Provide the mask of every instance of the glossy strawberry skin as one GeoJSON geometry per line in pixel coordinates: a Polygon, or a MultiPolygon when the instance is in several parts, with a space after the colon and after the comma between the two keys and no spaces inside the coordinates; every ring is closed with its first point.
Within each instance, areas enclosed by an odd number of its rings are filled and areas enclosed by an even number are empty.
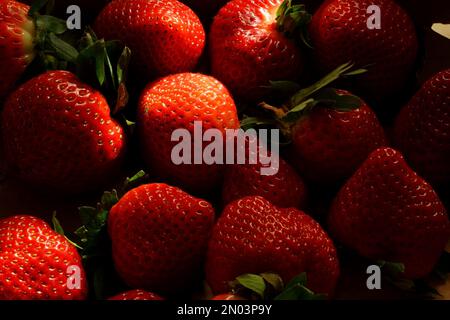
{"type": "Polygon", "coordinates": [[[97,18],[95,24],[94,29],[100,37],[112,40],[120,40],[130,47],[133,54],[134,66],[136,70],[140,70],[147,79],[171,74],[191,71],[196,67],[205,45],[205,32],[199,19],[189,7],[175,0],[162,1],[154,0],[114,0],[105,7],[97,18]]]}
{"type": "Polygon", "coordinates": [[[324,72],[328,72],[340,65],[350,61],[361,67],[367,66],[369,72],[361,77],[357,84],[365,93],[377,99],[396,93],[406,85],[408,77],[413,77],[413,68],[417,57],[418,47],[418,42],[413,22],[404,10],[392,0],[331,0],[324,2],[314,15],[310,27],[310,35],[314,51],[314,55],[319,68],[324,72]],[[381,29],[369,29],[367,25],[370,15],[367,10],[370,5],[377,5],[381,11],[381,29]]]}
{"type": "Polygon", "coordinates": [[[402,151],[411,167],[415,170],[430,183],[437,188],[450,187],[450,91],[450,68],[438,73],[427,81],[407,105],[403,108],[396,121],[394,139],[400,151],[402,151]]]}
{"type": "MultiPolygon", "coordinates": [[[[331,185],[343,181],[352,175],[371,152],[379,147],[387,145],[384,131],[375,114],[366,103],[362,102],[360,108],[350,111],[343,111],[322,107],[317,107],[295,124],[292,130],[292,162],[299,171],[301,175],[313,183],[321,185],[331,185]]],[[[337,90],[342,94],[349,94],[345,91],[337,90]]]]}
{"type": "Polygon", "coordinates": [[[214,221],[214,210],[208,202],[193,197],[177,188],[162,184],[149,184],[136,188],[125,195],[111,210],[108,221],[108,228],[112,243],[112,250],[115,267],[119,274],[126,284],[133,288],[142,288],[158,292],[171,293],[183,291],[198,278],[201,268],[214,221]]]}
{"type": "Polygon", "coordinates": [[[233,201],[249,196],[261,196],[275,205],[279,207],[286,208],[292,207],[299,208],[305,208],[307,197],[307,189],[305,184],[302,179],[290,165],[281,158],[279,158],[278,165],[278,172],[273,175],[262,175],[261,170],[263,166],[260,161],[258,164],[248,164],[238,165],[240,164],[230,165],[225,172],[224,183],[222,189],[222,203],[225,205],[233,201]]]}
{"type": "Polygon", "coordinates": [[[6,102],[2,115],[2,130],[5,156],[11,173],[25,181],[39,187],[69,193],[85,192],[100,185],[118,170],[122,161],[125,147],[125,139],[123,130],[116,121],[111,118],[109,108],[105,99],[99,92],[84,84],[72,73],[64,71],[51,71],[31,79],[14,92],[6,102]]]}
{"type": "Polygon", "coordinates": [[[229,291],[228,282],[245,273],[255,273],[270,272],[279,274],[286,283],[296,276],[303,272],[307,272],[308,286],[313,291],[332,295],[339,275],[339,266],[334,246],[332,242],[317,222],[303,212],[296,209],[278,209],[266,200],[260,197],[247,197],[229,204],[225,209],[214,228],[209,245],[206,267],[206,278],[214,293],[229,291]]]}
{"type": "Polygon", "coordinates": [[[35,26],[33,21],[27,17],[29,6],[16,1],[8,0],[6,1],[0,1],[0,67],[2,71],[0,78],[0,99],[5,97],[33,59],[35,55],[34,48],[35,26]]]}
{"type": "Polygon", "coordinates": [[[301,72],[303,65],[301,53],[293,41],[277,30],[276,21],[276,11],[283,1],[259,0],[255,1],[239,0],[233,0],[223,7],[215,18],[211,28],[210,39],[211,48],[210,52],[212,69],[212,74],[225,84],[236,97],[247,100],[258,100],[267,93],[263,86],[268,86],[271,80],[294,80],[298,78],[301,72]]]}
{"type": "Polygon", "coordinates": [[[53,231],[48,224],[41,220],[30,216],[15,216],[0,220],[0,300],[81,300],[87,298],[87,288],[86,279],[83,269],[81,259],[76,249],[62,236],[53,231]],[[70,274],[66,273],[70,266],[78,266],[80,273],[80,288],[71,289],[67,287],[70,274]]]}
{"type": "Polygon", "coordinates": [[[373,152],[358,170],[342,188],[334,201],[329,218],[329,226],[332,234],[343,244],[353,249],[362,256],[374,260],[382,260],[405,264],[405,278],[420,278],[425,276],[430,272],[442,253],[450,236],[450,223],[444,207],[432,187],[410,169],[399,152],[389,148],[380,148],[373,152]]]}
{"type": "Polygon", "coordinates": [[[108,299],[109,300],[129,301],[133,300],[134,301],[159,301],[164,300],[164,299],[154,293],[142,290],[136,289],[137,290],[132,290],[125,292],[122,293],[108,299]]]}
{"type": "Polygon", "coordinates": [[[172,133],[178,129],[188,129],[193,139],[194,135],[193,121],[201,121],[203,125],[203,131],[213,128],[220,129],[224,134],[226,129],[236,129],[240,127],[236,107],[232,98],[227,89],[214,78],[200,74],[186,73],[166,77],[150,84],[144,91],[141,96],[138,109],[138,125],[142,151],[146,162],[152,170],[160,176],[185,189],[201,193],[207,192],[219,185],[223,175],[224,165],[190,164],[175,165],[171,157],[173,149],[179,142],[171,142],[172,133]]]}

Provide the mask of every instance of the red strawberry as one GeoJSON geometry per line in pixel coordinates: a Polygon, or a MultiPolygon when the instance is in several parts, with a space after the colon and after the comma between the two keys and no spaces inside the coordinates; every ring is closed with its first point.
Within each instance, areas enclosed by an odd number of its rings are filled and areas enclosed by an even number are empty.
{"type": "Polygon", "coordinates": [[[171,142],[172,133],[178,129],[187,129],[194,138],[194,121],[202,121],[203,131],[213,128],[220,129],[223,133],[227,129],[239,129],[239,122],[236,107],[232,98],[225,87],[219,82],[213,78],[205,75],[189,73],[167,76],[151,84],[144,90],[139,103],[138,114],[138,124],[144,158],[148,165],[159,175],[189,190],[202,192],[211,190],[220,183],[224,166],[219,164],[213,165],[202,164],[192,165],[188,164],[174,165],[171,155],[173,147],[179,142],[171,142]]]}
{"type": "Polygon", "coordinates": [[[82,267],[81,258],[76,249],[62,236],[53,231],[48,224],[41,220],[30,216],[15,216],[0,220],[0,300],[78,300],[85,299],[87,295],[87,289],[85,275],[82,267]],[[76,278],[71,279],[71,276],[77,277],[76,272],[79,272],[79,283],[76,278]]]}
{"type": "Polygon", "coordinates": [[[12,94],[6,102],[1,119],[5,157],[10,167],[11,173],[34,185],[66,192],[81,192],[99,185],[116,172],[120,165],[125,147],[125,139],[123,129],[111,118],[109,108],[105,99],[99,92],[84,84],[72,73],[64,71],[51,71],[43,74],[28,81],[12,94]]]}
{"type": "MultiPolygon", "coordinates": [[[[316,107],[299,119],[292,127],[292,144],[293,162],[303,176],[309,180],[319,184],[331,184],[342,181],[351,176],[372,151],[387,144],[384,131],[375,114],[372,110],[364,101],[360,100],[360,106],[352,110],[341,110],[337,104],[334,108],[316,107]]],[[[344,96],[351,95],[348,91],[337,90],[338,94],[344,96]]]]}
{"type": "Polygon", "coordinates": [[[398,147],[404,154],[408,162],[419,174],[436,187],[450,187],[450,84],[450,68],[437,74],[427,81],[420,90],[404,108],[401,112],[397,119],[395,129],[395,140],[398,147]]]}
{"type": "Polygon", "coordinates": [[[4,97],[12,88],[15,83],[35,56],[34,43],[36,31],[35,25],[32,19],[28,15],[29,6],[16,1],[9,0],[0,1],[0,67],[2,70],[0,77],[0,98],[4,97]]]}
{"type": "Polygon", "coordinates": [[[108,299],[109,300],[119,300],[123,301],[132,300],[145,300],[149,301],[152,300],[156,301],[160,300],[164,300],[164,299],[157,295],[151,292],[146,291],[137,289],[138,290],[132,290],[125,292],[122,293],[108,299]]]}
{"type": "Polygon", "coordinates": [[[364,163],[339,192],[333,204],[329,218],[329,225],[333,235],[342,243],[358,252],[362,256],[375,260],[382,260],[404,264],[405,268],[404,276],[411,279],[424,277],[431,271],[441,255],[450,236],[450,223],[444,207],[431,186],[410,169],[399,152],[389,148],[380,148],[373,152],[364,163]]]}
{"type": "Polygon", "coordinates": [[[208,202],[192,197],[181,190],[164,184],[151,184],[141,186],[129,192],[111,209],[108,220],[108,228],[112,243],[113,257],[116,269],[123,280],[131,287],[172,293],[183,291],[198,277],[207,247],[207,242],[210,236],[214,221],[214,209],[208,202]]]}
{"type": "Polygon", "coordinates": [[[100,37],[122,40],[130,48],[134,55],[135,67],[142,71],[147,77],[162,76],[175,73],[191,71],[197,65],[205,44],[205,32],[199,19],[189,7],[175,0],[160,1],[156,0],[114,0],[105,7],[96,20],[94,29],[100,37]]]}
{"type": "Polygon", "coordinates": [[[308,279],[308,287],[316,292],[331,294],[335,288],[339,273],[339,267],[335,249],[332,242],[317,222],[303,212],[296,209],[279,209],[266,200],[260,197],[246,197],[227,206],[214,228],[209,245],[206,267],[206,278],[213,291],[217,293],[226,292],[228,288],[228,283],[243,274],[269,272],[279,274],[285,283],[301,273],[306,272],[308,279]]]}
{"type": "Polygon", "coordinates": [[[222,201],[225,205],[233,201],[249,196],[261,196],[276,206],[285,208],[292,207],[301,208],[305,206],[307,193],[305,184],[292,167],[280,157],[276,164],[272,164],[273,168],[278,170],[276,174],[272,175],[262,175],[261,170],[264,166],[259,160],[257,164],[232,165],[227,168],[225,174],[224,183],[222,189],[222,201]]]}
{"type": "Polygon", "coordinates": [[[418,49],[418,42],[413,22],[404,10],[392,0],[330,0],[324,2],[314,15],[310,27],[310,34],[317,63],[321,70],[327,72],[344,63],[351,61],[360,66],[369,66],[369,72],[358,83],[366,92],[375,98],[395,93],[404,87],[408,77],[413,76],[413,67],[416,60],[418,49]],[[368,24],[371,13],[367,13],[368,7],[376,5],[380,9],[381,29],[369,29],[368,24]]]}
{"type": "Polygon", "coordinates": [[[256,1],[238,0],[233,0],[223,7],[215,18],[210,33],[212,74],[225,84],[237,97],[249,100],[258,100],[265,91],[262,87],[269,85],[270,80],[293,80],[299,78],[303,65],[303,61],[301,53],[294,41],[285,35],[285,31],[290,32],[296,30],[297,26],[290,18],[294,16],[298,17],[302,23],[310,19],[301,6],[291,6],[290,1],[276,0],[260,0],[256,1]]]}

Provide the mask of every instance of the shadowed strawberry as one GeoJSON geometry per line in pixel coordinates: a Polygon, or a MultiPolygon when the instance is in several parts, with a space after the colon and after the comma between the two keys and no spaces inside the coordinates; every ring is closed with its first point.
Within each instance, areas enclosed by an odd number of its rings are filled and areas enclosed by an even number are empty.
{"type": "Polygon", "coordinates": [[[199,19],[191,9],[177,0],[160,1],[156,0],[114,0],[105,7],[97,18],[94,27],[99,36],[108,39],[116,39],[120,40],[130,47],[134,55],[134,69],[143,75],[147,81],[155,77],[163,76],[176,73],[192,71],[196,67],[205,45],[205,32],[199,19]]]}
{"type": "Polygon", "coordinates": [[[279,207],[288,208],[288,207],[305,208],[307,197],[307,189],[305,184],[292,167],[279,156],[275,163],[271,163],[271,168],[277,171],[272,175],[263,175],[260,169],[270,167],[270,165],[263,164],[261,160],[261,155],[269,157],[272,153],[260,147],[255,152],[251,152],[250,148],[247,148],[246,153],[249,160],[253,157],[258,160],[256,164],[236,164],[228,166],[225,172],[224,183],[222,189],[222,204],[226,205],[231,202],[249,196],[261,196],[275,205],[279,207]]]}
{"type": "Polygon", "coordinates": [[[328,220],[331,233],[344,245],[354,250],[362,256],[376,261],[380,260],[404,264],[403,278],[412,279],[422,278],[430,273],[443,252],[450,236],[450,223],[445,209],[432,187],[415,173],[407,164],[400,153],[390,148],[381,148],[374,151],[342,188],[335,199],[328,220]]]}
{"type": "Polygon", "coordinates": [[[11,95],[5,104],[1,119],[2,134],[5,157],[11,174],[35,186],[61,192],[76,193],[94,189],[106,182],[120,168],[125,149],[125,136],[122,127],[113,119],[107,102],[101,93],[81,81],[73,74],[67,71],[49,71],[28,81],[11,95]]]}
{"type": "Polygon", "coordinates": [[[157,301],[164,300],[164,299],[157,295],[151,292],[146,291],[137,289],[138,290],[132,290],[125,292],[122,293],[108,299],[109,300],[131,301],[130,300],[136,301],[140,300],[145,301],[157,301]]]}
{"type": "MultiPolygon", "coordinates": [[[[310,87],[302,89],[294,83],[282,81],[272,83],[273,88],[278,90],[285,89],[296,92],[279,108],[263,103],[259,105],[270,111],[275,117],[275,126],[281,129],[290,144],[289,160],[297,169],[302,177],[316,184],[324,186],[331,186],[341,182],[350,177],[373,150],[387,144],[384,131],[375,114],[363,100],[347,91],[330,88],[329,85],[338,79],[358,75],[365,72],[365,69],[352,70],[352,65],[344,64],[310,87]]],[[[258,118],[248,118],[247,124],[266,121],[258,118]]]]}
{"type": "Polygon", "coordinates": [[[397,146],[404,154],[406,159],[411,166],[416,171],[436,188],[450,188],[450,136],[449,132],[450,124],[450,68],[438,73],[428,80],[406,106],[402,110],[396,121],[394,137],[397,146]]]}
{"type": "Polygon", "coordinates": [[[81,300],[87,298],[87,290],[86,279],[80,257],[75,247],[63,236],[52,230],[48,224],[37,218],[29,216],[15,216],[8,218],[0,219],[0,300],[81,300]]]}
{"type": "Polygon", "coordinates": [[[405,87],[408,77],[412,78],[418,51],[418,42],[414,25],[407,13],[394,1],[390,0],[332,0],[323,2],[321,6],[314,15],[309,28],[310,37],[314,49],[313,54],[318,66],[323,72],[327,72],[348,61],[352,61],[358,65],[370,67],[369,72],[356,83],[362,90],[373,98],[379,99],[396,93],[405,87]],[[376,28],[368,27],[380,20],[381,25],[376,28]],[[374,12],[379,14],[377,18],[370,17],[374,12]]]}
{"type": "Polygon", "coordinates": [[[193,197],[177,188],[162,184],[147,184],[134,189],[123,196],[111,209],[108,219],[108,229],[112,244],[112,251],[115,268],[127,285],[133,288],[142,288],[167,293],[178,293],[188,288],[199,276],[214,222],[214,209],[208,202],[193,197]]]}
{"type": "Polygon", "coordinates": [[[300,50],[293,39],[310,20],[310,16],[305,11],[303,5],[292,5],[290,0],[279,0],[275,1],[265,0],[252,1],[242,0],[233,0],[224,6],[215,18],[210,32],[212,74],[225,84],[237,98],[254,101],[261,99],[268,92],[263,87],[268,85],[270,80],[295,80],[299,78],[304,64],[300,50]]]}
{"type": "MultiPolygon", "coordinates": [[[[266,273],[277,274],[286,283],[300,274],[306,272],[308,279],[308,287],[315,292],[332,295],[339,275],[339,265],[334,244],[316,221],[298,209],[279,209],[266,200],[260,197],[247,197],[230,204],[226,207],[214,228],[212,237],[209,244],[206,266],[206,278],[214,293],[227,292],[229,288],[229,283],[242,275],[250,273],[266,273]]],[[[262,285],[258,294],[263,295],[262,285]]]]}
{"type": "Polygon", "coordinates": [[[148,85],[142,94],[139,102],[137,122],[141,143],[141,147],[146,163],[162,178],[168,179],[172,183],[192,191],[203,193],[210,191],[214,188],[219,186],[222,180],[224,165],[216,164],[209,165],[205,163],[194,165],[194,152],[200,152],[203,156],[203,150],[199,151],[192,148],[191,164],[174,164],[172,157],[173,148],[179,143],[172,140],[172,135],[176,129],[186,129],[194,140],[194,122],[201,122],[204,133],[209,129],[218,129],[225,135],[225,129],[239,129],[239,122],[236,107],[232,98],[227,89],[217,80],[209,76],[191,73],[185,73],[166,77],[148,85]]]}

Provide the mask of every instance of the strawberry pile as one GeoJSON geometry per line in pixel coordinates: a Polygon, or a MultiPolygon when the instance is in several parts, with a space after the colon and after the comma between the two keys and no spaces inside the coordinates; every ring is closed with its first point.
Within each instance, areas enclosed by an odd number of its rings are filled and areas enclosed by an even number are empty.
{"type": "MultiPolygon", "coordinates": [[[[38,212],[0,218],[0,300],[57,299],[159,300],[186,298],[221,300],[267,300],[334,299],[347,258],[357,254],[359,264],[378,265],[390,282],[408,284],[408,289],[419,291],[433,277],[449,272],[446,247],[450,239],[450,69],[440,71],[421,85],[414,78],[422,62],[422,40],[411,16],[394,0],[330,0],[324,1],[250,0],[142,0],[80,1],[82,30],[68,28],[66,8],[75,1],[38,1],[0,0],[0,178],[21,181],[27,188],[66,199],[91,199],[107,189],[96,206],[79,206],[81,227],[67,234],[53,214],[53,230],[38,212]],[[239,163],[239,150],[213,149],[211,158],[223,156],[224,162],[197,161],[198,152],[203,153],[217,136],[192,143],[185,157],[197,160],[186,164],[173,161],[178,142],[173,133],[181,129],[196,137],[199,122],[205,132],[212,128],[222,141],[239,141],[239,135],[228,140],[227,132],[242,128],[241,132],[281,132],[281,140],[251,148],[251,143],[263,140],[259,135],[245,135],[242,153],[256,162],[239,163]],[[381,27],[369,27],[369,7],[381,10],[381,27]],[[267,166],[259,154],[278,159],[268,167],[277,169],[271,176],[260,173],[267,166]],[[116,183],[130,173],[124,184],[116,183]]],[[[68,214],[57,212],[62,221],[74,221],[68,214]]]]}

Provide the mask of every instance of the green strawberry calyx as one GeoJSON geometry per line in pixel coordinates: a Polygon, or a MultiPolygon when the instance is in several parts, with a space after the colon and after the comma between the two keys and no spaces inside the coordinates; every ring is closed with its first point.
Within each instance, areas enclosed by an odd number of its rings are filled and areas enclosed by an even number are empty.
{"type": "Polygon", "coordinates": [[[229,283],[233,294],[252,300],[321,300],[326,299],[326,295],[321,294],[317,294],[307,288],[307,277],[306,273],[302,273],[295,277],[288,283],[285,285],[282,279],[278,274],[267,272],[268,273],[254,274],[244,274],[238,277],[233,281],[229,283]]]}
{"type": "Polygon", "coordinates": [[[81,80],[102,92],[111,107],[112,115],[119,113],[128,103],[128,93],[126,83],[131,53],[130,49],[118,41],[106,41],[98,38],[88,26],[82,35],[77,31],[68,31],[66,21],[47,14],[39,14],[44,10],[48,12],[52,11],[54,0],[38,0],[33,3],[28,13],[29,18],[34,22],[35,27],[34,48],[40,63],[45,70],[68,70],[74,72],[81,80]]]}
{"type": "Polygon", "coordinates": [[[246,129],[261,125],[270,125],[280,128],[285,137],[291,137],[291,127],[303,117],[308,115],[314,108],[321,107],[331,108],[343,112],[351,111],[360,108],[363,102],[360,98],[351,94],[330,87],[330,84],[340,79],[359,75],[368,71],[365,69],[353,69],[354,65],[350,62],[340,66],[327,75],[323,78],[307,88],[302,88],[297,83],[288,81],[272,81],[270,88],[283,94],[291,96],[286,103],[279,107],[273,106],[265,102],[260,103],[259,107],[270,112],[272,116],[270,120],[263,117],[251,117],[245,118],[244,124],[246,129]]]}
{"type": "Polygon", "coordinates": [[[306,46],[311,47],[309,43],[309,38],[307,34],[307,27],[311,21],[312,17],[313,16],[306,11],[305,5],[301,4],[293,4],[291,0],[285,0],[280,6],[277,11],[276,15],[276,19],[277,27],[278,31],[284,33],[287,37],[292,38],[299,38],[306,46]]]}

